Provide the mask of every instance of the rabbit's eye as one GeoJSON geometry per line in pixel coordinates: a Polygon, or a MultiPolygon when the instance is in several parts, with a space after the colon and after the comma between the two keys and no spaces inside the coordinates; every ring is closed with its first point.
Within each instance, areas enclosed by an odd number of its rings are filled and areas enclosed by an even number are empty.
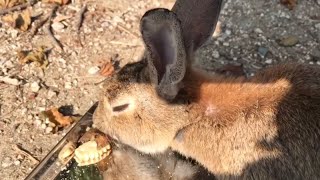
{"type": "Polygon", "coordinates": [[[113,107],[113,111],[116,112],[120,112],[126,110],[129,106],[129,104],[124,104],[122,105],[113,107]]]}

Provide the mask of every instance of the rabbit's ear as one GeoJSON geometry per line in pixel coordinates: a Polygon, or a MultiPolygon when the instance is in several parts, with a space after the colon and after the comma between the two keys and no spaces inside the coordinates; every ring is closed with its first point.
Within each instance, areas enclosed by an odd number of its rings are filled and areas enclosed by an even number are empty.
{"type": "Polygon", "coordinates": [[[217,24],[223,0],[177,0],[174,6],[173,5],[172,11],[176,14],[178,18],[181,22],[182,31],[186,50],[191,51],[191,53],[195,51],[209,39],[213,33],[217,24]]]}
{"type": "Polygon", "coordinates": [[[183,78],[185,74],[186,68],[186,54],[182,37],[180,23],[175,14],[167,9],[157,8],[159,9],[155,9],[147,11],[141,20],[140,28],[142,35],[144,41],[146,46],[148,65],[149,72],[151,80],[156,86],[157,91],[160,96],[168,100],[174,99],[177,94],[179,90],[179,85],[183,78]]]}

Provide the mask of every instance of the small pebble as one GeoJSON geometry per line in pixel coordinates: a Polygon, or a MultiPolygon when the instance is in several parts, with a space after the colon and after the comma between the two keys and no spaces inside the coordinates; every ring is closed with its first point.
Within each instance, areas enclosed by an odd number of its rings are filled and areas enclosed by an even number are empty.
{"type": "Polygon", "coordinates": [[[99,72],[100,68],[98,66],[94,66],[94,67],[89,68],[88,73],[92,75],[97,74],[99,72]]]}
{"type": "Polygon", "coordinates": [[[63,86],[67,89],[71,89],[72,87],[72,86],[71,82],[65,82],[65,86],[63,86]]]}
{"type": "Polygon", "coordinates": [[[11,166],[13,162],[12,161],[10,157],[8,157],[4,158],[4,160],[2,162],[1,166],[4,168],[11,166]]]}
{"type": "Polygon", "coordinates": [[[272,63],[272,59],[269,59],[264,62],[267,64],[271,64],[272,63]]]}
{"type": "Polygon", "coordinates": [[[41,112],[46,110],[46,108],[44,107],[39,107],[37,108],[39,112],[40,111],[41,112]]]}
{"type": "Polygon", "coordinates": [[[78,81],[77,80],[73,80],[72,83],[73,86],[77,86],[78,85],[78,81]]]}
{"type": "Polygon", "coordinates": [[[50,123],[50,122],[49,118],[45,118],[45,123],[46,125],[50,123]]]}
{"type": "Polygon", "coordinates": [[[19,31],[15,29],[13,29],[13,31],[12,29],[10,33],[12,38],[17,38],[19,33],[19,31]]]}
{"type": "Polygon", "coordinates": [[[104,28],[110,26],[109,22],[105,21],[106,22],[101,23],[101,27],[104,28]]]}
{"type": "Polygon", "coordinates": [[[51,25],[51,27],[55,30],[53,31],[61,32],[65,27],[62,23],[58,22],[56,22],[51,25]]]}
{"type": "Polygon", "coordinates": [[[55,91],[49,90],[47,94],[48,95],[48,99],[50,99],[57,95],[55,91]]]}
{"type": "Polygon", "coordinates": [[[18,166],[22,163],[18,160],[15,160],[14,163],[14,165],[18,166]]]}
{"type": "Polygon", "coordinates": [[[27,117],[28,120],[32,120],[33,118],[33,116],[29,114],[27,117]]]}
{"type": "Polygon", "coordinates": [[[46,129],[47,125],[43,123],[42,125],[41,123],[41,129],[46,129]]]}
{"type": "Polygon", "coordinates": [[[320,31],[320,23],[317,23],[315,26],[315,28],[319,29],[320,31]]]}
{"type": "Polygon", "coordinates": [[[11,68],[15,66],[14,65],[12,61],[9,60],[4,63],[4,64],[7,68],[11,68]]]}
{"type": "Polygon", "coordinates": [[[18,160],[23,160],[24,159],[22,155],[18,154],[17,157],[18,160]]]}
{"type": "Polygon", "coordinates": [[[60,58],[57,60],[63,64],[66,64],[66,60],[62,58],[60,58]]]}
{"type": "Polygon", "coordinates": [[[227,29],[225,32],[226,35],[231,35],[231,30],[227,29]]]}
{"type": "Polygon", "coordinates": [[[38,92],[40,89],[40,87],[38,83],[37,82],[33,82],[31,85],[31,91],[34,92],[38,92]]]}
{"type": "Polygon", "coordinates": [[[41,126],[42,122],[42,121],[38,119],[34,121],[34,125],[38,127],[41,126]]]}
{"type": "Polygon", "coordinates": [[[269,50],[267,49],[269,48],[263,47],[259,47],[258,49],[258,53],[262,58],[266,58],[265,57],[267,54],[269,50]]]}
{"type": "Polygon", "coordinates": [[[255,27],[254,32],[258,34],[262,34],[263,32],[260,28],[256,28],[255,27]]]}
{"type": "Polygon", "coordinates": [[[223,42],[223,46],[229,46],[229,43],[227,42],[223,42]]]}
{"type": "Polygon", "coordinates": [[[49,126],[49,128],[48,126],[45,130],[45,133],[48,134],[52,132],[53,130],[53,128],[49,126]]]}
{"type": "Polygon", "coordinates": [[[215,50],[212,52],[213,57],[216,59],[218,59],[220,56],[219,52],[215,50]]]}
{"type": "Polygon", "coordinates": [[[48,126],[51,127],[56,127],[56,124],[52,122],[49,122],[48,126]]]}

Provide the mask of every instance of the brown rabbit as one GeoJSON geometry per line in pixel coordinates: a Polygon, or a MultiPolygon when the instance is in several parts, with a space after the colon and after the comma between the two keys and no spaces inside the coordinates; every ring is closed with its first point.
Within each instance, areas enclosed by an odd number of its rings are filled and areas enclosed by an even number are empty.
{"type": "Polygon", "coordinates": [[[190,161],[186,160],[170,150],[167,151],[158,155],[150,155],[144,154],[128,146],[120,144],[114,148],[109,161],[107,170],[103,174],[104,180],[118,180],[125,179],[138,180],[142,179],[151,180],[170,180],[176,180],[209,179],[214,179],[213,175],[208,173],[203,167],[196,165],[190,161]]]}
{"type": "Polygon", "coordinates": [[[211,35],[217,21],[222,0],[178,0],[171,11],[164,9],[154,9],[147,12],[141,19],[141,33],[146,46],[146,60],[127,65],[106,83],[104,96],[94,116],[94,123],[96,127],[123,143],[128,145],[142,152],[154,154],[164,152],[169,148],[194,159],[203,165],[214,174],[217,179],[320,179],[320,67],[298,64],[285,64],[269,68],[248,79],[242,78],[225,77],[220,75],[209,75],[193,66],[195,52],[211,35]]]}

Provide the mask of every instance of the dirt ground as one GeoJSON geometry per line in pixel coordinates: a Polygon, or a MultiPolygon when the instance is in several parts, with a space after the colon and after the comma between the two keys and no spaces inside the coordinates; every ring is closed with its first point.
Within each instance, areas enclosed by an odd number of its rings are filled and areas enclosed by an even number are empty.
{"type": "MultiPolygon", "coordinates": [[[[20,82],[19,86],[0,81],[0,176],[2,180],[13,179],[22,180],[36,166],[37,162],[13,147],[17,145],[40,161],[69,129],[53,134],[48,124],[40,117],[40,112],[50,108],[64,106],[69,113],[83,115],[93,103],[97,101],[102,86],[101,82],[106,78],[96,73],[102,63],[111,60],[120,62],[120,67],[128,62],[137,61],[141,56],[144,48],[140,38],[139,27],[139,19],[147,9],[158,7],[172,8],[174,0],[98,0],[80,1],[76,0],[69,4],[58,8],[55,17],[70,17],[53,28],[54,35],[63,45],[64,52],[60,52],[54,45],[44,29],[40,28],[38,33],[30,39],[30,31],[24,32],[14,29],[0,19],[0,77],[9,77],[20,82]],[[16,54],[18,50],[29,50],[40,46],[55,47],[48,54],[49,66],[42,71],[35,63],[25,64],[20,64],[16,54]],[[89,9],[84,15],[84,22],[78,34],[75,29],[77,14],[85,3],[89,9]]],[[[252,76],[257,70],[283,62],[299,62],[320,65],[320,0],[298,0],[297,6],[291,11],[278,0],[253,0],[249,1],[237,0],[226,0],[220,17],[221,27],[221,32],[210,41],[199,51],[198,56],[202,66],[208,70],[213,71],[227,64],[242,65],[247,75],[252,76]]],[[[53,7],[49,4],[37,3],[32,7],[32,12],[36,14],[42,12],[47,15],[53,7]]]]}

